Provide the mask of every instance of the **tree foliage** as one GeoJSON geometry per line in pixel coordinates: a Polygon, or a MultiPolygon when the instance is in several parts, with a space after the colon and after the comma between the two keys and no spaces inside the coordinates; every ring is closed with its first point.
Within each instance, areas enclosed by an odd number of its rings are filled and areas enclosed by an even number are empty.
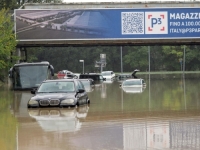
{"type": "Polygon", "coordinates": [[[15,34],[13,32],[14,23],[12,22],[11,17],[6,9],[2,9],[0,12],[0,70],[8,68],[11,65],[10,62],[11,59],[15,59],[10,55],[15,52],[16,47],[17,43],[15,38],[15,34]]]}
{"type": "MultiPolygon", "coordinates": [[[[100,54],[106,54],[106,67],[103,68],[103,70],[112,70],[115,72],[121,72],[121,52],[119,46],[98,46],[96,47],[55,47],[47,48],[49,47],[31,48],[27,49],[29,61],[49,61],[54,67],[56,72],[57,71],[66,69],[75,72],[82,72],[82,63],[79,62],[79,60],[84,60],[84,66],[85,72],[98,72],[101,70],[95,67],[95,62],[100,60],[100,54]],[[30,58],[35,58],[34,60],[30,58]]],[[[143,72],[148,71],[150,65],[150,70],[153,71],[180,71],[180,69],[183,69],[184,46],[150,46],[150,55],[148,50],[148,46],[123,46],[122,51],[123,72],[130,72],[134,70],[134,69],[138,69],[143,72]],[[149,63],[149,56],[150,56],[150,64],[149,63]],[[180,65],[180,60],[182,61],[180,65]]],[[[199,46],[185,46],[185,71],[196,71],[200,69],[198,65],[200,62],[199,46]]]]}
{"type": "Polygon", "coordinates": [[[64,1],[62,0],[0,0],[0,10],[4,8],[7,9],[12,10],[20,8],[22,6],[23,6],[24,3],[61,3],[64,1]]]}
{"type": "Polygon", "coordinates": [[[0,11],[2,9],[6,9],[13,10],[13,9],[17,8],[17,4],[16,0],[1,0],[0,3],[0,11]]]}
{"type": "Polygon", "coordinates": [[[124,56],[124,60],[125,64],[129,64],[131,68],[137,68],[145,71],[148,67],[148,53],[147,49],[148,50],[146,46],[137,46],[135,47],[129,47],[128,54],[124,56]]]}

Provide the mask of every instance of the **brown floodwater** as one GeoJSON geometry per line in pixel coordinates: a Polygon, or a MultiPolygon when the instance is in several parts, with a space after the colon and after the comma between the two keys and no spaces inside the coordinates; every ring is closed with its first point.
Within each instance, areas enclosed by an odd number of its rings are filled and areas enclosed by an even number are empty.
{"type": "Polygon", "coordinates": [[[163,75],[159,76],[153,75],[146,75],[142,76],[146,83],[146,88],[135,88],[127,92],[118,86],[122,82],[118,80],[111,82],[107,81],[96,85],[88,94],[91,101],[91,105],[85,105],[78,108],[27,108],[27,103],[32,95],[29,91],[11,91],[5,87],[1,89],[0,106],[0,146],[2,150],[92,150],[136,150],[159,149],[200,149],[200,93],[199,74],[184,75],[163,75]]]}

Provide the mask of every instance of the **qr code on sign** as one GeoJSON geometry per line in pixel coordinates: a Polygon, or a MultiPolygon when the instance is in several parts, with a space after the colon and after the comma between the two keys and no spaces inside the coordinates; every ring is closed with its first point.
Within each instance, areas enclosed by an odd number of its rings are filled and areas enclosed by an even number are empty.
{"type": "Polygon", "coordinates": [[[123,12],[121,13],[122,29],[122,34],[144,34],[144,12],[123,12]]]}

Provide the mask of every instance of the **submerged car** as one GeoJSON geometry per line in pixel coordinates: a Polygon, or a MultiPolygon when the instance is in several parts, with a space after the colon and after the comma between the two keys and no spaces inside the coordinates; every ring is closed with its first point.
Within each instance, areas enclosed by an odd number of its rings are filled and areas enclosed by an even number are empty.
{"type": "Polygon", "coordinates": [[[145,84],[144,79],[126,79],[128,80],[124,80],[122,83],[121,85],[120,83],[120,87],[142,87],[146,86],[146,82],[145,84]]]}
{"type": "Polygon", "coordinates": [[[75,78],[76,80],[77,76],[72,73],[67,73],[64,77],[64,79],[70,79],[75,78]]]}
{"type": "Polygon", "coordinates": [[[43,107],[52,106],[56,107],[73,106],[77,106],[90,103],[88,96],[83,84],[77,79],[57,79],[53,80],[49,80],[43,81],[37,90],[32,90],[31,93],[36,95],[32,97],[31,98],[28,102],[27,106],[28,108],[33,107],[43,107]]]}
{"type": "Polygon", "coordinates": [[[101,73],[104,79],[105,77],[106,79],[107,80],[113,80],[115,77],[115,73],[112,71],[105,71],[101,72],[101,73]]]}
{"type": "Polygon", "coordinates": [[[142,93],[146,87],[146,84],[144,80],[142,79],[126,79],[128,80],[124,80],[120,86],[123,90],[124,92],[129,93],[142,93]]]}
{"type": "Polygon", "coordinates": [[[79,82],[80,80],[83,84],[85,88],[86,92],[92,92],[93,91],[95,86],[94,81],[93,79],[79,79],[79,82]]]}
{"type": "Polygon", "coordinates": [[[73,74],[74,73],[68,70],[61,70],[63,71],[59,71],[57,74],[57,78],[59,79],[68,78],[74,78],[75,75],[73,74]]]}
{"type": "Polygon", "coordinates": [[[123,74],[125,73],[121,74],[118,74],[117,76],[118,80],[122,80],[132,78],[132,79],[137,78],[139,77],[135,76],[137,75],[135,74],[141,70],[136,69],[130,74],[123,74]]]}
{"type": "Polygon", "coordinates": [[[146,87],[146,83],[145,83],[144,79],[126,79],[128,80],[124,80],[122,83],[121,85],[120,83],[120,87],[124,88],[131,87],[146,87]]]}
{"type": "Polygon", "coordinates": [[[96,81],[100,82],[98,81],[104,81],[107,79],[102,77],[104,76],[100,75],[102,74],[94,73],[90,73],[86,74],[81,74],[79,75],[79,79],[93,79],[96,84],[96,81]]]}

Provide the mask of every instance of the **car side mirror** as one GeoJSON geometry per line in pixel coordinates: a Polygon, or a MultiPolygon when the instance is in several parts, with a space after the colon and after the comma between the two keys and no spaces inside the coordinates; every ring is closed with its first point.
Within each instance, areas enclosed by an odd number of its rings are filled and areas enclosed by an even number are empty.
{"type": "Polygon", "coordinates": [[[82,93],[86,91],[83,89],[78,89],[78,93],[82,93]]]}
{"type": "Polygon", "coordinates": [[[103,81],[106,81],[106,78],[103,78],[103,81]]]}
{"type": "Polygon", "coordinates": [[[31,90],[31,94],[35,94],[37,89],[36,90],[35,88],[31,90]]]}
{"type": "Polygon", "coordinates": [[[51,64],[50,66],[50,71],[52,76],[54,76],[54,68],[51,64]]]}

